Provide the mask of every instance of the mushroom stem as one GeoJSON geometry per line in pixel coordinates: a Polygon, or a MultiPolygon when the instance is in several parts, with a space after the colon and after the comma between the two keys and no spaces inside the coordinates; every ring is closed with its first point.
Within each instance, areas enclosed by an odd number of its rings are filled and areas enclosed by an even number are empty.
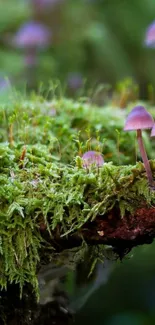
{"type": "Polygon", "coordinates": [[[29,48],[26,50],[25,57],[25,70],[28,87],[32,88],[33,87],[35,86],[36,80],[36,75],[37,59],[37,52],[35,48],[29,48]]]}
{"type": "Polygon", "coordinates": [[[32,65],[32,67],[37,65],[37,52],[35,47],[31,47],[27,49],[26,48],[25,55],[25,63],[26,67],[29,66],[31,67],[32,65]]]}
{"type": "Polygon", "coordinates": [[[138,142],[141,155],[145,168],[147,176],[149,183],[150,186],[153,186],[154,183],[152,173],[150,166],[150,165],[146,152],[143,141],[142,136],[142,134],[141,129],[138,129],[137,132],[137,138],[138,142]]]}

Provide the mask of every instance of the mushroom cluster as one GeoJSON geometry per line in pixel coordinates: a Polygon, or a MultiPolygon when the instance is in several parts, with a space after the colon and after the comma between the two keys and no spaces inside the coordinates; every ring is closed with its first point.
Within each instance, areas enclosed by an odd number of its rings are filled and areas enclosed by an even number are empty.
{"type": "Polygon", "coordinates": [[[152,129],[151,134],[151,136],[155,136],[155,124],[153,119],[150,113],[148,113],[144,107],[139,105],[135,107],[134,107],[127,117],[124,129],[124,131],[129,131],[136,130],[137,134],[137,139],[141,156],[143,161],[147,176],[150,187],[154,187],[154,182],[150,165],[146,152],[143,141],[142,136],[142,130],[147,129],[152,129]]]}

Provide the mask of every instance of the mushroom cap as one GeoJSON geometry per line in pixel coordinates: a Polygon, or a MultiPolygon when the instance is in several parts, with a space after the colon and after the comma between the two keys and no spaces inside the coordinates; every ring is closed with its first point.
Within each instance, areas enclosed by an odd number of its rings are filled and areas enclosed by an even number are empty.
{"type": "Polygon", "coordinates": [[[150,113],[147,112],[143,106],[137,106],[132,109],[132,110],[129,114],[126,120],[125,127],[124,126],[124,131],[136,130],[141,129],[148,129],[153,127],[154,121],[150,113]]]}
{"type": "Polygon", "coordinates": [[[154,137],[155,135],[155,122],[151,131],[151,135],[149,136],[154,137]]]}
{"type": "Polygon", "coordinates": [[[34,21],[30,21],[22,25],[20,29],[17,32],[15,36],[13,41],[16,46],[20,48],[43,48],[48,46],[50,41],[51,35],[50,31],[47,27],[40,23],[34,21]]]}
{"type": "Polygon", "coordinates": [[[155,21],[153,21],[153,23],[149,25],[149,26],[146,31],[145,40],[145,44],[146,46],[154,48],[155,46],[155,21]]]}
{"type": "Polygon", "coordinates": [[[85,152],[82,157],[83,162],[83,166],[84,168],[88,168],[94,165],[95,166],[99,167],[103,165],[104,164],[104,160],[101,153],[96,151],[87,151],[89,152],[85,152]]]}

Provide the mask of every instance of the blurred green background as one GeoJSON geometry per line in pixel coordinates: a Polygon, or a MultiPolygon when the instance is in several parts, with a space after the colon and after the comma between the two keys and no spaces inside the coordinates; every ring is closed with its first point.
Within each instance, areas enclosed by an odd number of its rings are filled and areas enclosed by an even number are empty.
{"type": "MultiPolygon", "coordinates": [[[[146,99],[148,95],[148,88],[149,84],[155,85],[155,49],[148,48],[144,45],[145,33],[148,26],[155,18],[155,0],[61,0],[49,1],[39,9],[37,5],[37,0],[0,0],[0,96],[7,95],[10,86],[25,92],[25,87],[36,88],[43,84],[44,89],[48,88],[50,82],[57,79],[63,94],[74,96],[77,92],[81,95],[89,95],[92,89],[102,84],[114,87],[126,78],[131,78],[140,88],[139,94],[142,99],[146,99]],[[32,82],[32,77],[24,63],[24,57],[27,50],[17,48],[13,41],[15,35],[24,23],[34,20],[48,27],[51,32],[49,47],[37,52],[38,60],[34,73],[32,82]]],[[[129,324],[136,325],[155,324],[155,262],[154,258],[155,244],[133,249],[133,257],[117,264],[106,285],[101,286],[89,299],[83,308],[79,310],[75,320],[76,324],[120,325],[129,324]]]]}
{"type": "Polygon", "coordinates": [[[151,325],[155,324],[155,261],[154,256],[155,248],[155,244],[147,245],[133,249],[131,253],[121,262],[118,261],[114,263],[114,269],[109,275],[108,281],[99,288],[87,301],[80,311],[77,312],[75,324],[87,324],[92,325],[96,324],[101,325],[151,325]]]}
{"type": "Polygon", "coordinates": [[[114,85],[125,78],[130,77],[140,86],[140,93],[141,97],[146,97],[147,84],[155,84],[155,50],[147,48],[144,44],[145,33],[148,26],[155,19],[155,0],[149,0],[69,0],[1,0],[0,5],[0,87],[4,89],[5,82],[2,78],[9,78],[12,85],[20,88],[27,83],[27,76],[23,62],[24,60],[24,50],[19,49],[13,44],[12,39],[23,23],[30,21],[34,19],[48,26],[51,32],[51,40],[48,48],[38,53],[39,60],[36,71],[36,83],[44,82],[45,87],[52,80],[57,79],[61,81],[63,91],[72,95],[75,89],[83,85],[88,89],[102,83],[114,85]],[[38,8],[39,1],[47,4],[42,5],[40,11],[38,8]]]}

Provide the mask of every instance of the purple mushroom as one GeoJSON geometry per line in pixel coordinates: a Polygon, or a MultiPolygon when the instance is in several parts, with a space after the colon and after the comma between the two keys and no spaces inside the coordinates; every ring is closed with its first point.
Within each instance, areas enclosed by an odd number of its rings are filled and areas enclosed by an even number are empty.
{"type": "Polygon", "coordinates": [[[149,25],[149,26],[146,31],[145,39],[144,41],[146,46],[150,47],[155,48],[155,21],[153,21],[153,23],[149,25]]]}
{"type": "MultiPolygon", "coordinates": [[[[37,54],[38,50],[41,50],[46,48],[50,45],[51,34],[48,28],[42,24],[33,20],[22,25],[18,31],[17,32],[13,39],[13,44],[17,47],[25,51],[25,64],[26,68],[31,68],[36,66],[37,64],[37,54]]],[[[31,72],[31,77],[32,75],[32,70],[31,72]]]]}
{"type": "Polygon", "coordinates": [[[136,130],[137,132],[137,138],[141,155],[145,168],[150,186],[153,186],[154,184],[152,173],[147,155],[145,149],[142,137],[142,130],[145,129],[151,129],[153,126],[154,122],[152,116],[147,112],[143,106],[135,106],[129,114],[126,121],[124,129],[125,131],[129,131],[136,130]]]}
{"type": "Polygon", "coordinates": [[[101,167],[104,163],[104,160],[101,153],[96,151],[87,151],[89,152],[85,152],[82,157],[83,165],[84,168],[89,168],[93,166],[97,167],[101,167]]]}
{"type": "Polygon", "coordinates": [[[51,33],[47,27],[40,23],[34,21],[30,21],[21,26],[17,33],[16,34],[13,40],[14,45],[19,48],[21,49],[28,50],[35,50],[47,48],[49,45],[51,37],[51,33]]]}
{"type": "Polygon", "coordinates": [[[4,91],[9,89],[10,86],[11,88],[11,81],[8,79],[3,78],[5,77],[0,76],[0,94],[4,91]]]}

